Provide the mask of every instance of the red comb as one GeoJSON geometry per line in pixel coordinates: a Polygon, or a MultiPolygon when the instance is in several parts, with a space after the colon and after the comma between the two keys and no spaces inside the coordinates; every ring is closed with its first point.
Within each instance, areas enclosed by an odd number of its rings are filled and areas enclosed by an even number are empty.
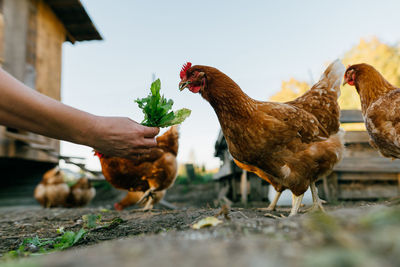
{"type": "Polygon", "coordinates": [[[190,62],[188,62],[184,64],[180,73],[180,77],[181,79],[185,76],[186,72],[192,65],[192,63],[190,62]]]}

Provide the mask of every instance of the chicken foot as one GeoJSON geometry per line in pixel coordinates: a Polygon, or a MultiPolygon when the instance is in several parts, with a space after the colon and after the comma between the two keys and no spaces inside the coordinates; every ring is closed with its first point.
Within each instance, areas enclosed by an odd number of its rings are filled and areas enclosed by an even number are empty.
{"type": "MultiPolygon", "coordinates": [[[[282,192],[276,192],[276,193],[272,202],[271,202],[267,208],[263,208],[262,210],[270,211],[274,211],[276,207],[278,201],[280,197],[282,192]]],[[[267,214],[264,214],[264,216],[271,217],[276,216],[274,215],[269,213],[265,213],[267,214]]]]}
{"type": "Polygon", "coordinates": [[[269,205],[267,208],[263,208],[263,210],[270,211],[274,211],[276,207],[278,201],[280,197],[282,192],[276,192],[276,193],[273,200],[269,205]]]}
{"type": "Polygon", "coordinates": [[[291,217],[297,214],[299,209],[301,205],[301,204],[304,194],[302,194],[299,196],[297,196],[293,194],[292,196],[293,198],[293,203],[291,211],[289,215],[289,217],[291,217]]]}
{"type": "Polygon", "coordinates": [[[307,212],[321,210],[322,212],[326,212],[325,211],[322,204],[326,203],[327,202],[319,198],[317,189],[315,183],[316,182],[312,182],[310,186],[311,191],[312,195],[313,203],[312,207],[306,210],[307,212]]]}
{"type": "Polygon", "coordinates": [[[155,188],[152,188],[148,189],[138,201],[136,204],[139,205],[144,204],[146,199],[149,198],[153,199],[152,193],[155,191],[155,188]]]}
{"type": "Polygon", "coordinates": [[[141,210],[142,211],[148,211],[152,210],[154,205],[153,204],[154,201],[151,195],[152,194],[150,194],[145,205],[141,210]]]}

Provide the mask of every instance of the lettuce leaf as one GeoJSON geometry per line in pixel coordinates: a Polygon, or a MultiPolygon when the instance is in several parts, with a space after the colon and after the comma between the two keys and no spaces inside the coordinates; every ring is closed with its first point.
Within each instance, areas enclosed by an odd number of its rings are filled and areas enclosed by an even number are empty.
{"type": "Polygon", "coordinates": [[[140,124],[151,127],[168,127],[173,125],[182,123],[191,113],[191,110],[185,108],[175,111],[171,111],[173,104],[174,103],[172,99],[167,99],[160,94],[161,87],[161,83],[159,79],[153,82],[150,89],[150,93],[147,97],[134,100],[142,110],[144,114],[144,119],[140,124]]]}

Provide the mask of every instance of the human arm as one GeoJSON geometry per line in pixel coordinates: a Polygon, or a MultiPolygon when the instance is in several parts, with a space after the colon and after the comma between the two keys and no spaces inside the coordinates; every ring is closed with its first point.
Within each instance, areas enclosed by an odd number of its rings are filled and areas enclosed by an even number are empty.
{"type": "Polygon", "coordinates": [[[128,157],[135,154],[148,152],[148,148],[156,146],[156,142],[154,138],[159,132],[158,128],[145,127],[128,118],[120,117],[108,117],[98,116],[76,109],[37,92],[29,88],[14,78],[2,69],[0,69],[0,124],[19,129],[26,130],[46,136],[92,147],[101,153],[112,156],[128,157]]]}

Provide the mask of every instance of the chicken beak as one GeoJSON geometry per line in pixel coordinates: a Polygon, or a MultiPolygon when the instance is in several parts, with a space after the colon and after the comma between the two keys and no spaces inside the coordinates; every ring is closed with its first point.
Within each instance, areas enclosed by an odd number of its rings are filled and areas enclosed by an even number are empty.
{"type": "Polygon", "coordinates": [[[190,81],[181,81],[179,84],[179,90],[181,91],[188,87],[188,86],[190,83],[190,81]]]}
{"type": "Polygon", "coordinates": [[[348,85],[349,78],[348,80],[348,75],[347,72],[344,76],[342,86],[346,85],[347,83],[348,85]]]}

